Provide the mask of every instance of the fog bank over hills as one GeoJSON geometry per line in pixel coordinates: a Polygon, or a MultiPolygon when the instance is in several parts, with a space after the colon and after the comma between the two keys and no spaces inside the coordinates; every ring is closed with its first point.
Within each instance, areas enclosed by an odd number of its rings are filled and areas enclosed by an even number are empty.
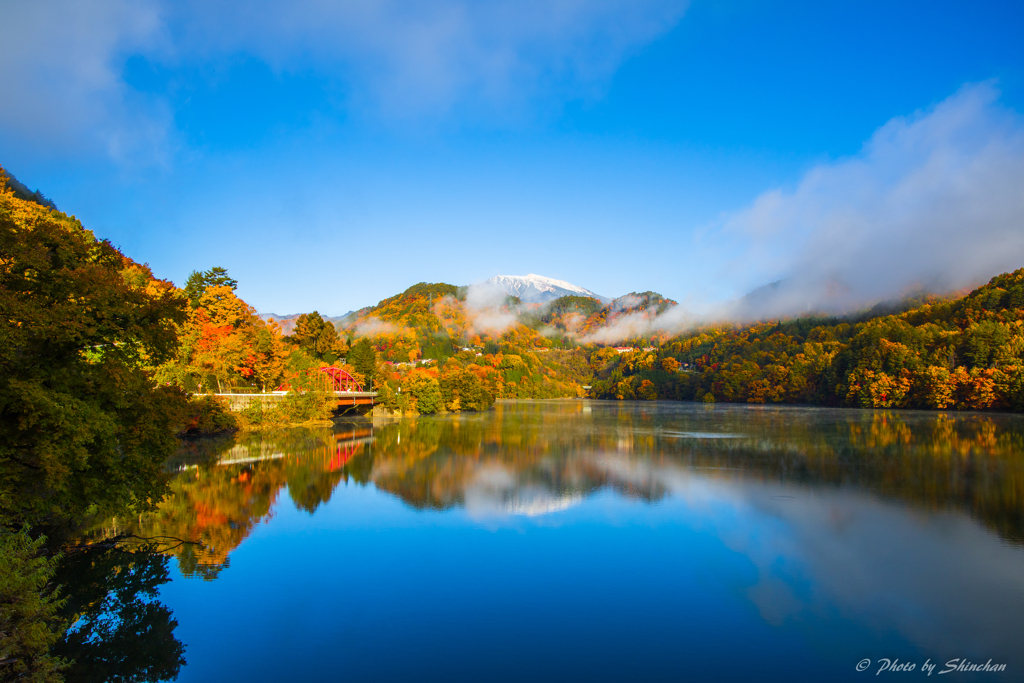
{"type": "MultiPolygon", "coordinates": [[[[444,325],[432,320],[460,311],[466,330],[448,330],[456,336],[479,334],[500,335],[519,323],[534,329],[543,336],[566,337],[585,343],[609,345],[653,335],[673,335],[722,322],[746,323],[813,316],[860,318],[866,315],[885,315],[918,306],[929,296],[950,291],[939,283],[913,287],[887,298],[861,303],[849,300],[849,289],[836,282],[825,283],[824,291],[792,278],[763,285],[734,300],[716,306],[707,311],[697,311],[653,291],[632,292],[610,300],[571,283],[535,275],[525,276],[498,276],[474,285],[460,287],[442,283],[419,283],[383,301],[340,316],[321,316],[348,336],[374,336],[427,327],[439,332],[444,325]]],[[[268,313],[260,317],[276,320],[285,335],[292,333],[299,313],[283,315],[268,313]]]]}
{"type": "Polygon", "coordinates": [[[706,250],[701,257],[719,264],[718,282],[738,282],[741,290],[755,290],[737,302],[705,306],[704,316],[738,321],[800,315],[812,312],[843,314],[922,290],[943,294],[986,281],[992,276],[1024,265],[1024,118],[998,103],[999,93],[991,82],[966,86],[931,109],[891,120],[875,132],[857,155],[811,168],[794,187],[770,190],[705,236],[706,250]]]}

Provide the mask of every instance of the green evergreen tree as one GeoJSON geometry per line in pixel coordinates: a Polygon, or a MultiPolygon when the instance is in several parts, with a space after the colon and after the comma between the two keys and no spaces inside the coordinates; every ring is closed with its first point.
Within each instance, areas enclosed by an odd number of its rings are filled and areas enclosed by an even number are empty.
{"type": "Polygon", "coordinates": [[[226,269],[219,267],[214,267],[204,272],[194,271],[188,277],[184,290],[186,296],[193,308],[198,307],[199,301],[208,288],[216,286],[228,286],[233,290],[237,289],[238,282],[230,277],[226,269]]]}
{"type": "Polygon", "coordinates": [[[307,314],[303,314],[297,319],[291,341],[296,344],[310,356],[327,363],[333,363],[336,359],[340,340],[336,329],[332,323],[324,319],[317,311],[307,314]]]}
{"type": "Polygon", "coordinates": [[[367,391],[372,390],[374,380],[376,375],[377,353],[373,345],[369,340],[364,338],[356,342],[351,348],[347,357],[347,362],[354,367],[356,371],[365,377],[367,391]]]}
{"type": "Polygon", "coordinates": [[[51,583],[57,561],[42,554],[43,538],[32,540],[26,528],[14,533],[0,524],[0,681],[30,681],[36,683],[55,683],[62,680],[59,672],[65,665],[60,658],[51,656],[48,651],[60,637],[61,621],[56,613],[62,603],[51,583]]]}

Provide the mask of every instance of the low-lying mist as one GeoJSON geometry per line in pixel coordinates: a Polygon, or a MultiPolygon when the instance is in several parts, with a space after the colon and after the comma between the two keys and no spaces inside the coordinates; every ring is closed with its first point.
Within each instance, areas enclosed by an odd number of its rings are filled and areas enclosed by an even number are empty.
{"type": "Polygon", "coordinates": [[[1024,266],[1024,122],[1018,114],[1000,105],[993,83],[966,86],[930,110],[893,119],[880,128],[854,157],[818,166],[808,171],[794,188],[766,191],[748,208],[725,220],[718,234],[735,256],[723,259],[719,277],[746,283],[748,291],[771,282],[775,284],[729,304],[709,308],[704,315],[735,320],[780,317],[813,312],[842,313],[921,290],[943,293],[986,281],[994,275],[1024,266]]]}

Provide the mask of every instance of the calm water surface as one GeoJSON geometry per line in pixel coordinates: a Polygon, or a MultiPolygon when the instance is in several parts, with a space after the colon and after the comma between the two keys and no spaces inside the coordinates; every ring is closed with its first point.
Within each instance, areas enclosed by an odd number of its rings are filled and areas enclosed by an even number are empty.
{"type": "MultiPolygon", "coordinates": [[[[198,539],[203,545],[164,545],[154,567],[136,561],[133,572],[106,570],[108,575],[150,577],[137,600],[159,627],[140,625],[133,651],[156,653],[146,675],[189,681],[352,681],[781,680],[814,681],[922,678],[928,659],[941,671],[951,659],[1007,665],[1005,673],[951,673],[949,680],[1024,681],[1024,419],[1014,416],[685,404],[687,403],[500,402],[492,412],[397,421],[339,423],[334,429],[296,430],[193,445],[175,458],[173,495],[157,513],[139,519],[107,521],[97,532],[198,539]],[[876,673],[884,658],[916,665],[910,673],[876,673]],[[182,645],[186,664],[179,668],[168,652],[182,645]]],[[[107,601],[117,609],[133,599],[130,588],[107,601]]]]}

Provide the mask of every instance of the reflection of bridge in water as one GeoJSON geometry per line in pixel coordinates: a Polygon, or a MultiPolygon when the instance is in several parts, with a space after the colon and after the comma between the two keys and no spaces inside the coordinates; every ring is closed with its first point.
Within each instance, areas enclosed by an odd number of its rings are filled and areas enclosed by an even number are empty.
{"type": "Polygon", "coordinates": [[[335,471],[343,467],[356,453],[364,445],[368,446],[374,441],[372,426],[359,429],[353,429],[347,432],[335,433],[334,451],[326,467],[327,471],[335,471]]]}
{"type": "MultiPolygon", "coordinates": [[[[334,471],[344,466],[364,446],[370,445],[374,440],[372,425],[364,426],[354,426],[350,429],[333,434],[333,444],[324,444],[302,451],[303,455],[322,456],[325,471],[334,471]]],[[[215,463],[219,466],[228,466],[274,460],[296,455],[294,451],[286,453],[279,450],[280,446],[275,444],[267,449],[262,441],[259,445],[247,444],[235,444],[215,463]]]]}
{"type": "MultiPolygon", "coordinates": [[[[331,366],[325,366],[317,369],[309,381],[305,390],[317,391],[335,397],[335,411],[346,411],[359,406],[365,406],[372,409],[377,392],[364,391],[364,387],[348,371],[331,366]]],[[[289,383],[284,383],[271,392],[260,393],[240,391],[214,394],[228,401],[230,410],[237,412],[244,410],[255,401],[261,402],[264,408],[272,408],[285,399],[292,387],[289,383]]]]}

